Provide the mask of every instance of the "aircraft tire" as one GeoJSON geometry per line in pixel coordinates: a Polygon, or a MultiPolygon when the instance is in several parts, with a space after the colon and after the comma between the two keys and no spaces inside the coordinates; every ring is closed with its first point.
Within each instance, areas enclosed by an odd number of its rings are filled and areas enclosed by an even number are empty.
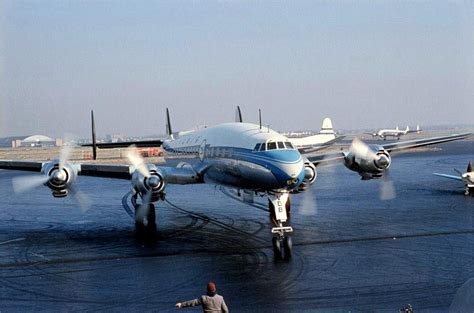
{"type": "Polygon", "coordinates": [[[284,259],[287,260],[291,258],[292,254],[292,241],[291,236],[285,236],[283,240],[283,241],[284,259]]]}
{"type": "Polygon", "coordinates": [[[278,238],[277,237],[273,237],[272,240],[274,256],[275,260],[279,260],[283,259],[284,255],[283,254],[284,252],[282,248],[281,243],[282,241],[278,238]]]}

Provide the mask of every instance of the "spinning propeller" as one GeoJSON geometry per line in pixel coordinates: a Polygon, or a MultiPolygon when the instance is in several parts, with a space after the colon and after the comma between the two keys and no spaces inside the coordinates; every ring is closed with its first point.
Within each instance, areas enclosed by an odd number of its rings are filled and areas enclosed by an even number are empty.
{"type": "Polygon", "coordinates": [[[141,198],[141,203],[136,210],[136,220],[145,220],[143,219],[149,215],[149,205],[158,200],[162,196],[165,186],[164,175],[152,164],[146,164],[142,156],[140,155],[135,146],[131,145],[126,152],[126,156],[131,164],[136,168],[132,176],[132,185],[135,191],[138,192],[141,198]]]}
{"type": "MultiPolygon", "coordinates": [[[[47,163],[43,163],[41,171],[41,175],[30,175],[15,177],[12,181],[13,189],[16,194],[27,192],[42,185],[45,185],[51,189],[54,197],[66,197],[69,191],[76,200],[83,212],[87,211],[91,205],[90,199],[82,192],[72,186],[77,176],[77,167],[70,163],[69,161],[73,146],[69,145],[63,145],[60,151],[60,155],[59,160],[55,160],[47,163]]],[[[64,142],[69,142],[65,138],[64,142]]]]}
{"type": "Polygon", "coordinates": [[[360,159],[365,161],[369,167],[373,163],[378,171],[383,174],[383,179],[380,185],[379,199],[384,200],[389,200],[395,198],[396,194],[394,185],[389,173],[388,169],[391,161],[388,153],[383,151],[384,150],[375,151],[369,146],[365,143],[357,138],[354,138],[350,148],[350,152],[356,159],[360,159]]]}

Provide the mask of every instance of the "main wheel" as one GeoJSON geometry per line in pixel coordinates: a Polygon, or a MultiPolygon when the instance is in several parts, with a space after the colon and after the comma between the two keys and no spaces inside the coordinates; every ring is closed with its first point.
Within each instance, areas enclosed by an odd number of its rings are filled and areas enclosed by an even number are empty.
{"type": "Polygon", "coordinates": [[[287,215],[288,219],[290,218],[291,208],[291,204],[290,197],[288,197],[286,202],[285,205],[287,215]]]}
{"type": "Polygon", "coordinates": [[[279,238],[275,237],[273,237],[272,240],[274,256],[276,260],[280,260],[283,259],[284,255],[283,254],[284,252],[281,245],[281,241],[279,238]]]}
{"type": "Polygon", "coordinates": [[[269,206],[268,204],[269,209],[269,213],[270,219],[272,223],[276,224],[276,215],[275,213],[274,206],[271,200],[270,199],[268,200],[269,206]]]}
{"type": "Polygon", "coordinates": [[[283,240],[283,243],[284,257],[286,260],[290,259],[292,255],[292,240],[290,236],[285,236],[283,240]]]}

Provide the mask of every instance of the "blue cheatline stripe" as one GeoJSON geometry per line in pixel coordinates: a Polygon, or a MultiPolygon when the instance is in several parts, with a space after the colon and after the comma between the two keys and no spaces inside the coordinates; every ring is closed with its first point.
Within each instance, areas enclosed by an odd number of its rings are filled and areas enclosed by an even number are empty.
{"type": "MultiPolygon", "coordinates": [[[[300,153],[296,150],[275,150],[255,152],[250,149],[240,148],[225,146],[215,146],[211,147],[207,146],[205,159],[221,158],[232,159],[239,159],[247,161],[265,161],[287,164],[292,164],[300,162],[302,158],[300,153]],[[209,156],[209,149],[215,149],[212,154],[218,154],[215,156],[209,156]],[[230,157],[229,155],[229,151],[231,151],[230,157]]],[[[164,147],[167,152],[179,155],[183,154],[184,155],[190,156],[194,154],[198,157],[198,152],[188,152],[180,151],[180,148],[174,149],[168,147],[164,147]]]]}
{"type": "MultiPolygon", "coordinates": [[[[208,155],[203,160],[206,161],[211,162],[216,159],[229,159],[243,161],[259,165],[268,169],[272,172],[279,181],[283,181],[291,178],[288,174],[281,170],[278,164],[294,164],[301,162],[302,158],[298,151],[294,150],[278,150],[255,152],[249,149],[224,146],[211,147],[219,152],[213,152],[216,156],[211,157],[208,155]]],[[[187,161],[198,160],[199,158],[198,153],[179,153],[177,149],[167,149],[166,151],[177,154],[179,160],[179,155],[183,154],[183,160],[187,161]]],[[[301,182],[304,175],[304,169],[297,175],[301,182]]],[[[206,153],[208,154],[210,147],[206,147],[206,153]]]]}

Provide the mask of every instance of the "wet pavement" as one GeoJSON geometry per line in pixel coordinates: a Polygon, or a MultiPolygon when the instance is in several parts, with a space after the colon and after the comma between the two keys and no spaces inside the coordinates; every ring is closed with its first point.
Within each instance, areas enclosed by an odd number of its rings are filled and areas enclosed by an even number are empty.
{"type": "MultiPolygon", "coordinates": [[[[474,160],[473,142],[445,144],[442,151],[394,156],[390,173],[398,195],[392,200],[378,200],[382,180],[360,181],[358,175],[341,166],[320,168],[317,181],[310,191],[292,196],[293,258],[289,261],[273,261],[268,213],[230,199],[212,185],[167,186],[167,202],[160,202],[157,209],[158,234],[154,240],[143,240],[136,237],[133,221],[122,206],[122,196],[130,190],[128,181],[79,177],[76,186],[89,196],[94,205],[84,214],[73,198],[54,199],[45,186],[24,194],[13,194],[11,178],[23,173],[0,170],[0,312],[76,311],[135,312],[175,312],[174,304],[178,301],[191,299],[203,293],[208,280],[214,280],[232,312],[395,312],[410,303],[417,312],[446,312],[473,294],[474,260],[474,197],[464,197],[462,183],[433,176],[432,172],[454,173],[453,168],[464,170],[469,160],[474,160]]],[[[200,309],[185,309],[191,313],[200,309]]]]}

